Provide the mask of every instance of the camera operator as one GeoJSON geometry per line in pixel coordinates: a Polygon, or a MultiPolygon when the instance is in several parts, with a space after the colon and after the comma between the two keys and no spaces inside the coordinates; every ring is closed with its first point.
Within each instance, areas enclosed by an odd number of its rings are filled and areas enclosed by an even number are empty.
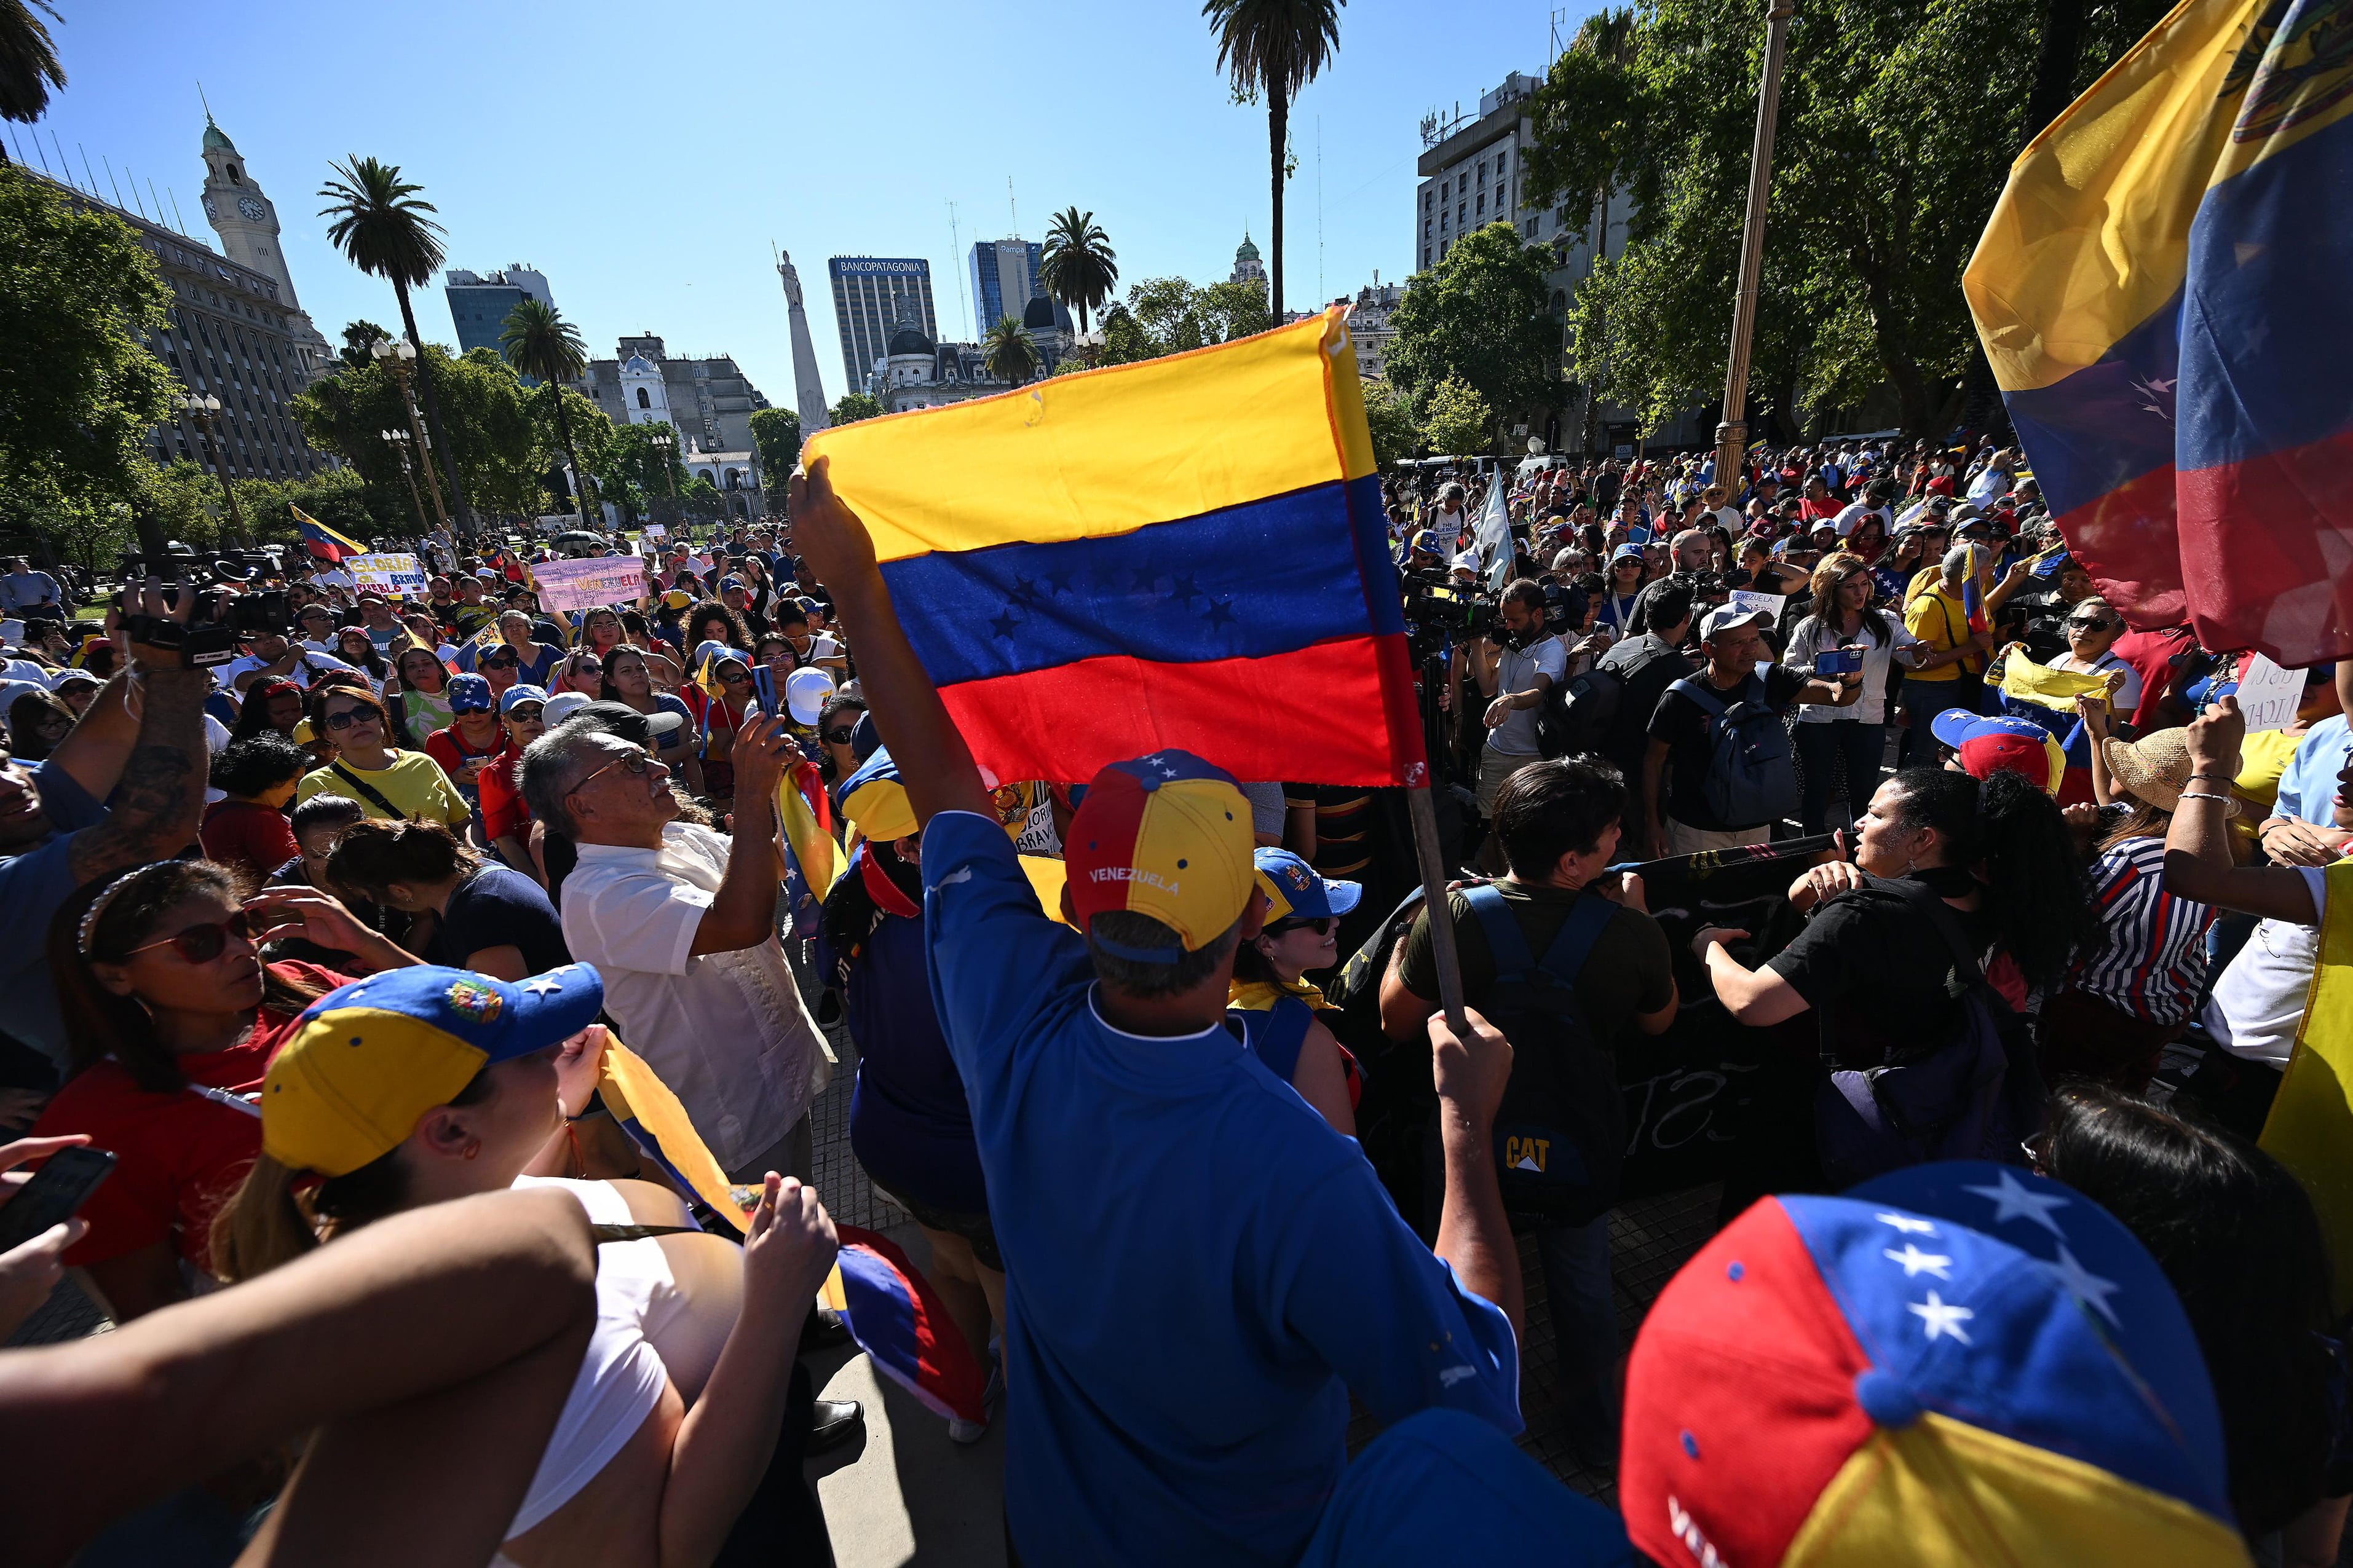
{"type": "MultiPolygon", "coordinates": [[[[1482,691],[1493,694],[1482,717],[1487,732],[1481,755],[1476,787],[1476,801],[1482,816],[1492,820],[1497,790],[1514,770],[1541,757],[1535,713],[1548,689],[1567,678],[1567,651],[1547,628],[1544,590],[1540,584],[1525,577],[1510,583],[1502,595],[1496,625],[1470,648],[1482,691]]],[[[1491,875],[1502,870],[1500,845],[1491,837],[1479,852],[1482,864],[1491,875]]]]}
{"type": "Polygon", "coordinates": [[[353,671],[355,667],[330,654],[314,651],[304,644],[291,641],[286,629],[275,628],[239,632],[239,642],[247,650],[236,659],[216,668],[215,679],[220,686],[242,695],[258,679],[290,679],[306,689],[320,674],[335,669],[353,671]]]}

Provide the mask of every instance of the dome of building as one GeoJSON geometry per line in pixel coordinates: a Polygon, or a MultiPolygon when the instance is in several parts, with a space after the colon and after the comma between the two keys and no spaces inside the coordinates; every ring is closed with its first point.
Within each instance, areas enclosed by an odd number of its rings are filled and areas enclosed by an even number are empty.
{"type": "Polygon", "coordinates": [[[203,149],[207,152],[217,150],[221,151],[235,152],[233,142],[217,126],[208,114],[206,127],[203,139],[203,149]]]}
{"type": "Polygon", "coordinates": [[[1041,295],[1031,297],[1024,310],[1022,323],[1025,330],[1053,330],[1056,325],[1052,303],[1050,298],[1041,295]]]}
{"type": "Polygon", "coordinates": [[[658,368],[641,355],[633,355],[618,367],[620,374],[640,375],[659,375],[658,368]]]}
{"type": "Polygon", "coordinates": [[[1256,261],[1261,259],[1261,252],[1245,232],[1245,237],[1237,250],[1236,258],[1238,264],[1244,260],[1256,261]]]}
{"type": "Polygon", "coordinates": [[[902,322],[888,340],[887,353],[890,356],[911,355],[931,355],[935,352],[934,343],[913,324],[902,322]]]}

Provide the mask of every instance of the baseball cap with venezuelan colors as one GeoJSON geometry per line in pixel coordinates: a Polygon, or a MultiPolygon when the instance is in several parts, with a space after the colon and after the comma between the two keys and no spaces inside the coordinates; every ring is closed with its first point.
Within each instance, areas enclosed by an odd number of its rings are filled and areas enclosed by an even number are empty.
{"type": "Polygon", "coordinates": [[[897,769],[886,748],[877,747],[839,786],[839,802],[841,812],[867,839],[894,840],[914,836],[918,830],[916,819],[897,769]]]}
{"type": "MultiPolygon", "coordinates": [[[[1068,887],[1077,921],[1082,931],[1104,910],[1128,910],[1148,916],[1175,931],[1187,952],[1197,952],[1223,934],[1242,914],[1257,884],[1252,858],[1254,838],[1249,804],[1230,776],[1191,752],[1172,749],[1105,766],[1094,776],[1064,838],[1068,887]]],[[[1174,963],[1177,954],[1168,950],[1123,947],[1094,937],[1103,950],[1130,961],[1174,963]]]]}
{"type": "Polygon", "coordinates": [[[2230,1512],[2220,1415],[2197,1342],[2168,1282],[2136,1237],[2086,1197],[2015,1167],[1972,1161],[1911,1167],[1833,1196],[1761,1199],[1694,1257],[1660,1295],[1640,1333],[1628,1369],[1620,1498],[1634,1544],[1658,1562],[1817,1568],[2004,1563],[2070,1563],[2071,1568],[2203,1568],[2249,1560],[2230,1512]]]}
{"type": "Polygon", "coordinates": [[[1997,771],[2014,771],[2054,796],[2063,784],[2066,767],[2066,755],[2048,730],[2028,719],[2010,716],[1980,716],[1957,707],[1937,714],[1931,726],[1936,741],[1953,748],[1963,771],[1982,781],[1997,771]]]}
{"type": "Polygon", "coordinates": [[[1253,855],[1258,884],[1270,901],[1266,918],[1269,924],[1290,918],[1307,920],[1341,916],[1352,911],[1361,900],[1363,889],[1359,882],[1324,879],[1307,861],[1293,852],[1271,847],[1256,847],[1253,855]]]}
{"type": "Polygon", "coordinates": [[[388,971],[338,988],[311,1005],[269,1069],[261,1097],[263,1151],[283,1166],[332,1177],[346,1174],[389,1152],[407,1138],[425,1111],[450,1101],[482,1068],[556,1045],[596,1021],[605,997],[600,975],[587,964],[572,964],[512,984],[470,970],[425,965],[388,971]]]}

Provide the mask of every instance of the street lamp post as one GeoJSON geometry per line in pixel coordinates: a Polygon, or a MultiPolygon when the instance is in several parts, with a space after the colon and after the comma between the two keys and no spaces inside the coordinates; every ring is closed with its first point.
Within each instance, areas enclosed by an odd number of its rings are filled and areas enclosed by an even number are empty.
{"type": "Polygon", "coordinates": [[[1762,71],[1732,331],[1721,418],[1716,433],[1715,481],[1725,488],[1727,500],[1736,498],[1747,444],[1745,405],[1761,270],[1762,252],[1781,70],[1795,0],[1770,0],[1767,45],[1762,71]]]}
{"type": "MultiPolygon", "coordinates": [[[[407,382],[409,369],[417,358],[417,347],[405,337],[397,340],[376,340],[371,346],[371,353],[386,370],[398,386],[411,431],[421,458],[429,449],[407,382]]],[[[428,458],[422,462],[438,521],[445,532],[449,527],[449,517],[430,461],[428,458]]]]}
{"type": "Polygon", "coordinates": [[[409,456],[412,438],[408,432],[387,428],[380,432],[381,437],[396,455],[412,500],[419,525],[420,535],[427,528],[409,456]]]}
{"type": "Polygon", "coordinates": [[[177,404],[181,410],[198,429],[209,461],[224,493],[232,523],[240,544],[251,544],[251,539],[246,529],[229,477],[215,437],[212,421],[222,412],[223,405],[216,395],[190,394],[182,397],[177,404]]]}
{"type": "Polygon", "coordinates": [[[678,521],[674,475],[671,466],[671,459],[676,445],[675,436],[657,431],[649,436],[649,441],[659,455],[665,482],[665,489],[671,501],[670,522],[674,524],[678,521]]]}

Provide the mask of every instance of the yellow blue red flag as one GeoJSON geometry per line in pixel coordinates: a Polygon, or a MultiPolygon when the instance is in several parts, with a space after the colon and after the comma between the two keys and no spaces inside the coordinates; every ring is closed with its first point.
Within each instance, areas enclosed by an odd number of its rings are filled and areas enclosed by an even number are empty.
{"type": "Polygon", "coordinates": [[[1963,280],[1981,339],[2034,473],[2075,555],[2137,626],[2190,623],[2209,647],[2259,647],[2289,667],[2353,655],[2353,401],[2345,389],[2353,354],[2353,0],[2185,0],[2020,155],[1963,280]]]}
{"type": "Polygon", "coordinates": [[[1049,379],[1006,395],[836,427],[813,436],[805,457],[828,461],[832,488],[865,521],[902,626],[979,763],[993,780],[1086,781],[1104,763],[1172,747],[1207,754],[1238,777],[1371,785],[1421,783],[1424,761],[1397,580],[1345,315],[1338,308],[1271,331],[1179,355],[1049,379]]]}
{"type": "Polygon", "coordinates": [[[300,534],[311,554],[332,563],[370,552],[367,546],[353,540],[312,518],[290,503],[289,510],[297,522],[300,534]]]}

